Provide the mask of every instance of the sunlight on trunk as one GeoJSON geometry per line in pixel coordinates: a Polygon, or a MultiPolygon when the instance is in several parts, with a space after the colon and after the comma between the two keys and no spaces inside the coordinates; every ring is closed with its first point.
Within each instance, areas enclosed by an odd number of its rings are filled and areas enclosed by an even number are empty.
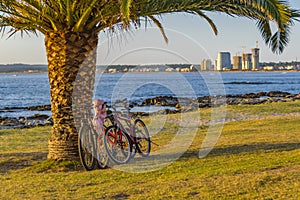
{"type": "Polygon", "coordinates": [[[89,33],[57,32],[46,35],[45,40],[48,62],[48,73],[50,85],[51,105],[52,116],[54,123],[49,140],[49,151],[48,158],[56,160],[73,160],[78,158],[78,144],[77,146],[78,135],[74,119],[74,114],[71,107],[75,105],[89,105],[92,101],[95,75],[96,65],[96,51],[98,40],[98,35],[89,33]],[[75,90],[77,94],[73,94],[75,90]]]}

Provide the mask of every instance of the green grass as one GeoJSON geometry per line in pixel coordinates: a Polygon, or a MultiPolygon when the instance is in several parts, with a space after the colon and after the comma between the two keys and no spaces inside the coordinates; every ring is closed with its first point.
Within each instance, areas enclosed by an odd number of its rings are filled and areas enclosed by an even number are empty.
{"type": "MultiPolygon", "coordinates": [[[[49,136],[50,127],[16,130],[0,130],[0,199],[299,199],[300,175],[300,116],[282,116],[292,113],[297,114],[300,110],[297,102],[279,103],[250,106],[228,106],[227,114],[229,118],[242,115],[249,116],[263,116],[263,118],[254,118],[226,123],[223,128],[222,133],[215,147],[206,158],[198,159],[198,153],[203,139],[208,130],[208,126],[198,125],[198,130],[192,144],[183,156],[171,164],[160,170],[146,173],[131,173],[119,171],[114,169],[96,170],[89,172],[84,171],[78,162],[61,162],[47,161],[47,140],[49,136]]],[[[175,135],[179,128],[177,123],[180,118],[178,114],[169,116],[160,133],[153,136],[153,140],[160,146],[153,145],[154,152],[165,146],[175,135]]],[[[210,119],[210,109],[201,109],[201,119],[210,119]]],[[[154,130],[158,122],[154,119],[145,119],[154,130]]],[[[198,112],[187,113],[191,119],[200,114],[198,112]]]]}
{"type": "Polygon", "coordinates": [[[261,117],[273,115],[284,115],[300,113],[300,102],[298,99],[297,101],[285,102],[286,103],[279,102],[269,103],[254,105],[233,105],[227,106],[227,113],[229,116],[231,115],[242,116],[240,115],[251,116],[261,116],[261,117]]]}

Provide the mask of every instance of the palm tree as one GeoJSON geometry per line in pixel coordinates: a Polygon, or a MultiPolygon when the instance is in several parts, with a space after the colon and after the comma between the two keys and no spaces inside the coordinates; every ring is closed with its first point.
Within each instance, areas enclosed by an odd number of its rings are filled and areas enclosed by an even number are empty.
{"type": "Polygon", "coordinates": [[[52,115],[54,123],[49,141],[49,151],[48,158],[56,160],[72,160],[77,158],[77,140],[78,136],[75,125],[73,105],[89,105],[92,99],[96,61],[96,53],[99,32],[104,31],[114,32],[116,29],[129,30],[133,27],[139,27],[142,19],[154,22],[161,30],[163,37],[167,40],[162,24],[157,19],[158,14],[162,17],[164,13],[176,13],[183,12],[198,15],[209,23],[216,35],[218,31],[213,21],[207,16],[207,12],[221,12],[233,16],[243,16],[257,21],[257,25],[267,45],[276,53],[281,53],[289,40],[289,32],[294,20],[299,17],[298,11],[292,9],[285,0],[171,0],[46,0],[0,0],[0,31],[12,35],[17,32],[37,34],[39,32],[45,36],[45,42],[48,64],[48,74],[50,85],[52,115]],[[273,21],[278,27],[273,33],[270,26],[273,21]],[[72,95],[75,91],[80,91],[80,96],[72,95]]]}

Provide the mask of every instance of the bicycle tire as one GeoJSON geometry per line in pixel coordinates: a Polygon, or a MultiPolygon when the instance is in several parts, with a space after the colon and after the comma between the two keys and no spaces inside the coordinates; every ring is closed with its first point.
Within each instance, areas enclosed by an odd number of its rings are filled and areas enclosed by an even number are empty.
{"type": "Polygon", "coordinates": [[[84,168],[88,171],[90,171],[94,169],[95,168],[96,160],[94,156],[95,154],[94,135],[93,131],[90,126],[86,125],[83,125],[80,129],[78,136],[78,144],[79,154],[80,160],[84,168]]]}
{"type": "Polygon", "coordinates": [[[104,143],[104,134],[100,135],[98,135],[97,140],[97,154],[98,152],[97,161],[98,161],[97,164],[99,169],[104,169],[108,167],[109,163],[109,158],[106,151],[104,143]]]}
{"type": "Polygon", "coordinates": [[[149,156],[151,149],[151,142],[149,132],[144,122],[140,119],[136,119],[134,122],[133,134],[134,138],[134,142],[138,152],[142,157],[146,157],[149,156]]]}
{"type": "Polygon", "coordinates": [[[104,141],[106,152],[110,159],[117,164],[123,164],[127,163],[130,159],[131,155],[132,147],[130,139],[128,135],[122,131],[120,136],[119,131],[121,130],[116,126],[109,126],[105,132],[104,141]]]}

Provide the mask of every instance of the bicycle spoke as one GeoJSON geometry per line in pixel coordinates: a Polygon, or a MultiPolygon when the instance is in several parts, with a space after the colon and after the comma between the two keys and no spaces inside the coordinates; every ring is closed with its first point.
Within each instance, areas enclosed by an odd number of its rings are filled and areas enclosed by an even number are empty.
{"type": "Polygon", "coordinates": [[[79,154],[81,162],[85,169],[89,171],[90,170],[94,169],[95,161],[94,157],[95,153],[94,146],[93,134],[91,129],[87,126],[82,126],[79,132],[78,142],[79,154]]]}
{"type": "Polygon", "coordinates": [[[115,126],[110,126],[107,130],[105,134],[104,141],[106,150],[108,155],[115,163],[119,164],[123,164],[128,162],[130,158],[131,150],[131,144],[127,135],[119,131],[118,130],[115,126]]]}

